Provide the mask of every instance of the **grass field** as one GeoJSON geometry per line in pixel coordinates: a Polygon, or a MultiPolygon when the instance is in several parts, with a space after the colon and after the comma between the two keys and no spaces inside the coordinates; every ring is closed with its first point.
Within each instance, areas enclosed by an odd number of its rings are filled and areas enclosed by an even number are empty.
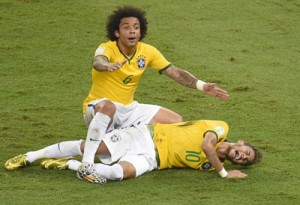
{"type": "MultiPolygon", "coordinates": [[[[300,197],[299,134],[300,108],[299,86],[300,70],[300,3],[296,0],[242,0],[212,1],[194,0],[109,1],[91,0],[0,0],[0,147],[1,151],[0,164],[0,204],[187,204],[212,204],[216,205],[237,204],[299,204],[300,197]],[[155,171],[133,180],[118,182],[112,182],[102,186],[85,183],[76,179],[75,173],[70,171],[48,171],[40,169],[38,161],[31,167],[13,172],[7,172],[2,166],[8,158],[64,140],[84,138],[87,130],[82,117],[81,105],[91,86],[91,60],[97,46],[106,39],[104,30],[106,18],[117,5],[134,5],[146,10],[149,23],[148,35],[144,41],[157,47],[167,59],[177,66],[188,70],[200,79],[216,83],[230,93],[231,101],[223,102],[209,97],[198,91],[183,87],[149,69],[144,77],[136,94],[138,102],[159,104],[180,113],[186,120],[201,119],[215,119],[227,121],[231,128],[229,138],[232,140],[243,139],[254,144],[261,149],[264,155],[263,162],[257,166],[242,170],[249,175],[247,179],[230,181],[222,179],[214,172],[201,172],[187,169],[177,170],[155,171]]],[[[233,168],[231,164],[226,164],[227,169],[233,168]]]]}

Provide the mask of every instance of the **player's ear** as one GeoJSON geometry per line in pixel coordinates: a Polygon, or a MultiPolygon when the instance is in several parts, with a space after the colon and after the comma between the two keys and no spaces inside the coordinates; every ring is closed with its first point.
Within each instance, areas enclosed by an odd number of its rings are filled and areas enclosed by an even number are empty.
{"type": "Polygon", "coordinates": [[[118,31],[117,29],[114,33],[117,38],[121,37],[120,36],[119,32],[118,31]]]}
{"type": "Polygon", "coordinates": [[[245,143],[244,140],[238,140],[237,144],[242,145],[246,144],[245,143]]]}

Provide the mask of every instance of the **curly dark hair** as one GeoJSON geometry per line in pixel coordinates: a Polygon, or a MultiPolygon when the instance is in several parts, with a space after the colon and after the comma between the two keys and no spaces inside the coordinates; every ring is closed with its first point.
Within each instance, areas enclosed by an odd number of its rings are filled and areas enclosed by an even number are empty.
{"type": "Polygon", "coordinates": [[[147,27],[148,21],[147,23],[146,13],[142,10],[138,8],[127,6],[122,6],[124,7],[119,7],[109,16],[108,17],[106,26],[107,36],[111,41],[115,41],[119,38],[116,37],[114,32],[117,30],[119,30],[119,26],[121,19],[128,17],[134,17],[138,19],[140,23],[141,35],[140,40],[141,40],[146,36],[147,32],[147,27]]]}

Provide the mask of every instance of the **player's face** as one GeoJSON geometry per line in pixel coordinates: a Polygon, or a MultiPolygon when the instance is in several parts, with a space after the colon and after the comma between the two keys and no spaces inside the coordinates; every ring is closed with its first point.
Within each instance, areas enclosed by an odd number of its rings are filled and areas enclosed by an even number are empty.
{"type": "Polygon", "coordinates": [[[124,47],[128,49],[135,47],[140,39],[141,35],[140,27],[140,23],[138,19],[134,17],[127,17],[120,20],[119,31],[115,31],[115,34],[118,39],[118,43],[121,48],[124,47]]]}
{"type": "Polygon", "coordinates": [[[245,165],[253,161],[255,157],[255,153],[253,149],[250,146],[238,143],[237,144],[231,145],[228,150],[227,153],[227,159],[231,161],[232,163],[240,165],[245,165]]]}

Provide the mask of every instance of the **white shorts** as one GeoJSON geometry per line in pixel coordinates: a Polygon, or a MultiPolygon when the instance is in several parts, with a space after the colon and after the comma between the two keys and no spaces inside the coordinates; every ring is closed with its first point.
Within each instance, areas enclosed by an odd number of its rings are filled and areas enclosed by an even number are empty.
{"type": "MultiPolygon", "coordinates": [[[[110,131],[118,128],[127,127],[131,125],[142,123],[143,124],[149,124],[149,123],[159,110],[161,106],[155,105],[145,104],[141,104],[137,102],[136,101],[130,104],[125,106],[119,103],[118,103],[111,101],[115,104],[116,108],[116,112],[114,116],[113,121],[111,125],[108,130],[109,133],[110,131]]],[[[86,113],[84,115],[84,119],[88,126],[89,125],[95,114],[95,110],[94,109],[96,104],[103,100],[107,99],[105,98],[101,98],[103,99],[98,99],[93,101],[88,105],[86,109],[86,113]]]]}
{"type": "Polygon", "coordinates": [[[111,164],[116,163],[120,161],[125,161],[131,163],[135,167],[136,171],[136,177],[153,170],[157,168],[156,156],[155,151],[155,146],[149,131],[146,125],[137,125],[121,129],[115,130],[105,135],[104,142],[108,149],[111,154],[110,156],[104,155],[97,155],[103,164],[111,164]]]}

